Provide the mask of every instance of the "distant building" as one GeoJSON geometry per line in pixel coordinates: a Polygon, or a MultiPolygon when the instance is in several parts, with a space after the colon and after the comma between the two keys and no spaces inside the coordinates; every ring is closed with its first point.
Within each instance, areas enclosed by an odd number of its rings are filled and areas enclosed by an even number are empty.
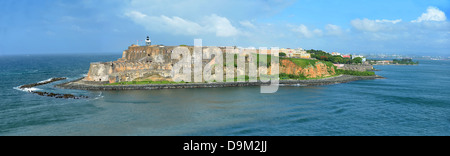
{"type": "Polygon", "coordinates": [[[376,64],[383,64],[384,65],[391,64],[394,62],[392,61],[386,60],[382,60],[380,61],[376,61],[376,64]]]}
{"type": "Polygon", "coordinates": [[[295,50],[293,56],[293,57],[300,58],[308,59],[311,58],[311,55],[301,48],[299,48],[295,50]]]}
{"type": "Polygon", "coordinates": [[[358,57],[362,58],[362,62],[366,62],[367,60],[364,56],[360,55],[352,55],[352,59],[358,58],[358,57]]]}
{"type": "Polygon", "coordinates": [[[337,52],[332,52],[331,55],[334,56],[340,56],[342,54],[337,52]]]}
{"type": "Polygon", "coordinates": [[[365,56],[359,55],[352,55],[352,59],[354,59],[358,57],[364,58],[363,57],[365,56]]]}
{"type": "Polygon", "coordinates": [[[301,48],[295,49],[286,48],[282,48],[281,50],[280,48],[280,54],[281,52],[286,54],[286,57],[295,58],[303,58],[307,59],[311,58],[311,55],[301,48]]]}
{"type": "Polygon", "coordinates": [[[147,38],[145,41],[146,42],[146,46],[151,46],[151,41],[148,35],[147,38]]]}
{"type": "Polygon", "coordinates": [[[351,58],[351,56],[349,55],[342,55],[343,58],[351,58]]]}
{"type": "Polygon", "coordinates": [[[286,57],[293,57],[294,55],[295,50],[294,49],[286,48],[288,49],[284,48],[282,48],[278,51],[281,53],[285,53],[286,55],[286,57]]]}

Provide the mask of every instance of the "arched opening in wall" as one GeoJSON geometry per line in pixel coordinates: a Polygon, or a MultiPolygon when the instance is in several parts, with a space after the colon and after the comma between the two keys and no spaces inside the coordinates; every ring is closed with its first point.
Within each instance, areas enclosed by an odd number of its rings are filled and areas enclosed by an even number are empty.
{"type": "Polygon", "coordinates": [[[102,81],[100,78],[99,81],[102,81]]]}
{"type": "Polygon", "coordinates": [[[148,54],[148,57],[150,57],[150,54],[148,54]]]}

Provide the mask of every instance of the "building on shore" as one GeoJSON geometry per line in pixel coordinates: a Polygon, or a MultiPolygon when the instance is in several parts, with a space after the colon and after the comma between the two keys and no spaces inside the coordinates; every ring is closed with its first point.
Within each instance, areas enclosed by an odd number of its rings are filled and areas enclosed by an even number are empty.
{"type": "Polygon", "coordinates": [[[151,46],[151,41],[149,37],[148,35],[145,41],[146,42],[146,46],[151,46]]]}
{"type": "Polygon", "coordinates": [[[340,55],[344,58],[351,58],[351,56],[349,55],[340,55]]]}
{"type": "Polygon", "coordinates": [[[337,52],[332,52],[331,55],[334,56],[341,56],[341,53],[337,52]]]}
{"type": "Polygon", "coordinates": [[[364,56],[360,55],[352,55],[352,59],[354,59],[360,57],[362,60],[362,62],[366,62],[367,60],[364,56]]]}
{"type": "Polygon", "coordinates": [[[286,57],[293,58],[299,58],[310,59],[311,57],[312,56],[303,49],[301,48],[294,49],[286,48],[282,48],[281,50],[280,48],[280,53],[285,53],[286,55],[286,57]]]}
{"type": "Polygon", "coordinates": [[[285,53],[286,55],[286,57],[293,57],[294,51],[296,50],[289,48],[282,48],[278,51],[281,53],[285,53]]]}
{"type": "MultiPolygon", "coordinates": [[[[179,61],[176,59],[172,59],[172,54],[175,49],[182,47],[189,51],[192,57],[195,46],[174,46],[152,45],[149,37],[147,37],[145,45],[133,44],[122,52],[122,57],[115,61],[109,62],[95,62],[90,64],[89,72],[82,81],[98,83],[115,83],[120,82],[141,80],[156,81],[172,81],[177,78],[184,76],[182,75],[178,75],[174,77],[172,72],[175,64],[179,61]]],[[[278,56],[278,54],[272,54],[271,49],[260,51],[257,49],[232,49],[231,53],[236,54],[241,56],[246,55],[251,55],[255,53],[278,56]]],[[[227,52],[226,47],[215,47],[202,46],[202,51],[210,51],[219,49],[223,54],[227,52]]],[[[202,68],[205,66],[215,58],[201,58],[202,68]]],[[[246,62],[250,61],[252,57],[246,57],[246,62]]],[[[236,70],[236,72],[246,73],[244,71],[240,70],[236,70]]]]}

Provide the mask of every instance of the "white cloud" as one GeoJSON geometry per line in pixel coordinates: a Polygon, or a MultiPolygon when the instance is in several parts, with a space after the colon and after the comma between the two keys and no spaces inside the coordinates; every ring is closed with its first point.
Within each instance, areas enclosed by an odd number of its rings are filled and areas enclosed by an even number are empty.
{"type": "Polygon", "coordinates": [[[375,22],[380,23],[390,23],[394,24],[398,23],[402,21],[401,19],[393,20],[381,19],[383,20],[375,20],[375,22]]]}
{"type": "Polygon", "coordinates": [[[318,36],[322,36],[323,35],[323,31],[319,29],[315,29],[313,30],[313,34],[314,34],[318,36]]]}
{"type": "Polygon", "coordinates": [[[240,24],[245,27],[254,29],[255,27],[256,29],[255,25],[250,22],[251,21],[246,20],[245,21],[241,21],[240,24]]]}
{"type": "Polygon", "coordinates": [[[269,17],[286,6],[282,4],[275,8],[263,1],[217,1],[207,2],[191,0],[176,2],[172,0],[162,1],[156,1],[149,3],[145,0],[130,0],[131,4],[123,5],[122,16],[126,12],[126,17],[135,23],[144,27],[148,31],[157,32],[162,35],[167,34],[173,34],[180,38],[165,44],[183,44],[195,37],[202,38],[209,41],[209,45],[267,46],[291,47],[299,45],[308,48],[316,48],[326,50],[358,51],[423,51],[424,47],[441,50],[439,47],[447,48],[450,43],[450,22],[446,21],[445,13],[436,8],[428,8],[422,16],[416,15],[416,23],[411,23],[412,19],[405,21],[401,19],[380,18],[376,19],[369,19],[362,17],[350,21],[350,27],[338,24],[316,25],[299,24],[295,25],[265,22],[264,18],[269,17]],[[445,21],[443,22],[424,22],[426,21],[445,21]],[[226,37],[236,37],[231,39],[226,37]],[[170,5],[175,3],[179,5],[170,5]],[[255,21],[249,19],[257,19],[255,21]]]}
{"type": "Polygon", "coordinates": [[[300,25],[299,27],[292,29],[292,31],[300,33],[301,35],[307,38],[313,37],[312,36],[312,34],[305,25],[301,24],[303,25],[300,25]]]}
{"type": "Polygon", "coordinates": [[[310,38],[314,37],[315,36],[322,36],[323,33],[322,30],[318,29],[313,29],[315,30],[311,31],[304,25],[302,24],[299,26],[295,27],[292,29],[291,30],[295,32],[300,33],[301,37],[310,38]]]}
{"type": "Polygon", "coordinates": [[[197,21],[193,21],[176,16],[170,17],[164,15],[156,16],[149,16],[143,13],[136,11],[126,12],[125,15],[138,24],[144,26],[147,30],[152,31],[163,31],[167,33],[175,34],[180,35],[200,35],[210,33],[214,33],[218,37],[229,37],[239,35],[238,31],[231,23],[227,18],[219,16],[214,14],[201,18],[197,21]]]}
{"type": "Polygon", "coordinates": [[[416,22],[431,21],[444,21],[446,20],[446,16],[444,12],[435,7],[428,7],[427,12],[422,14],[417,20],[413,20],[412,22],[416,22]]]}
{"type": "Polygon", "coordinates": [[[239,21],[250,19],[254,19],[259,17],[263,17],[277,13],[281,11],[296,1],[292,0],[255,0],[251,1],[243,0],[234,0],[224,1],[216,0],[212,1],[198,0],[149,0],[127,0],[123,6],[125,11],[135,10],[153,16],[165,15],[170,17],[175,16],[181,17],[187,19],[193,19],[197,17],[202,17],[206,15],[216,14],[231,19],[239,21]]]}
{"type": "Polygon", "coordinates": [[[207,22],[205,25],[205,27],[212,32],[215,32],[217,37],[227,37],[234,36],[238,34],[238,31],[231,23],[227,18],[218,16],[219,15],[212,14],[211,16],[207,16],[205,22],[207,22]]]}
{"type": "Polygon", "coordinates": [[[132,11],[130,12],[125,13],[126,16],[137,19],[142,19],[148,16],[140,12],[136,11],[132,11]]]}
{"type": "Polygon", "coordinates": [[[342,27],[336,26],[338,25],[329,24],[327,26],[326,24],[325,30],[326,30],[328,35],[333,35],[338,36],[343,34],[343,32],[341,28],[342,27]]]}
{"type": "Polygon", "coordinates": [[[170,29],[178,34],[182,34],[185,33],[191,35],[195,35],[199,33],[202,29],[202,27],[197,23],[180,18],[175,16],[171,18],[163,15],[161,15],[159,19],[162,20],[162,23],[158,23],[161,24],[167,28],[170,29]]]}
{"type": "Polygon", "coordinates": [[[356,19],[351,21],[351,25],[356,29],[362,31],[376,32],[379,31],[384,30],[382,31],[389,30],[393,27],[391,26],[394,25],[402,21],[401,19],[395,20],[388,20],[384,19],[380,20],[370,20],[366,18],[362,19],[356,19]]]}
{"type": "Polygon", "coordinates": [[[370,20],[366,18],[362,19],[356,19],[351,21],[351,25],[358,30],[367,31],[377,31],[381,28],[380,27],[374,20],[370,20]]]}

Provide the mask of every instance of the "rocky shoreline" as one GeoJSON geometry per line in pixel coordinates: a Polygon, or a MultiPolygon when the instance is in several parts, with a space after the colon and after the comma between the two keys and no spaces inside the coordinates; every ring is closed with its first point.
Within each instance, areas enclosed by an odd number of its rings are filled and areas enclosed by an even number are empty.
{"type": "Polygon", "coordinates": [[[60,78],[52,78],[46,81],[36,83],[23,85],[19,87],[20,89],[29,88],[30,88],[42,85],[48,84],[54,82],[64,80],[68,78],[62,77],[60,78]]]}
{"type": "MultiPolygon", "coordinates": [[[[56,87],[64,89],[92,90],[148,90],[167,89],[190,88],[208,88],[231,87],[254,86],[268,85],[271,83],[253,82],[226,82],[204,83],[196,83],[174,84],[156,84],[134,85],[113,85],[94,84],[91,82],[87,83],[80,78],[74,81],[56,85],[54,86],[56,87]]],[[[342,83],[346,83],[354,81],[362,80],[383,79],[385,78],[377,75],[373,76],[359,76],[343,75],[334,77],[321,79],[307,80],[280,80],[280,86],[312,86],[329,85],[342,83]]]]}
{"type": "MultiPolygon", "coordinates": [[[[89,98],[86,96],[77,96],[70,94],[62,94],[46,92],[36,91],[28,91],[30,92],[37,95],[50,97],[59,98],[70,99],[74,99],[89,98]]],[[[58,81],[65,80],[68,78],[62,77],[60,78],[52,78],[48,80],[36,83],[19,86],[19,89],[25,89],[30,88],[47,84],[52,83],[58,81]]],[[[80,80],[82,79],[78,79],[76,80],[80,80]]]]}
{"type": "Polygon", "coordinates": [[[70,94],[60,94],[47,92],[33,91],[32,92],[32,93],[42,96],[52,97],[57,98],[72,99],[78,99],[89,98],[86,96],[77,96],[70,94]]]}

